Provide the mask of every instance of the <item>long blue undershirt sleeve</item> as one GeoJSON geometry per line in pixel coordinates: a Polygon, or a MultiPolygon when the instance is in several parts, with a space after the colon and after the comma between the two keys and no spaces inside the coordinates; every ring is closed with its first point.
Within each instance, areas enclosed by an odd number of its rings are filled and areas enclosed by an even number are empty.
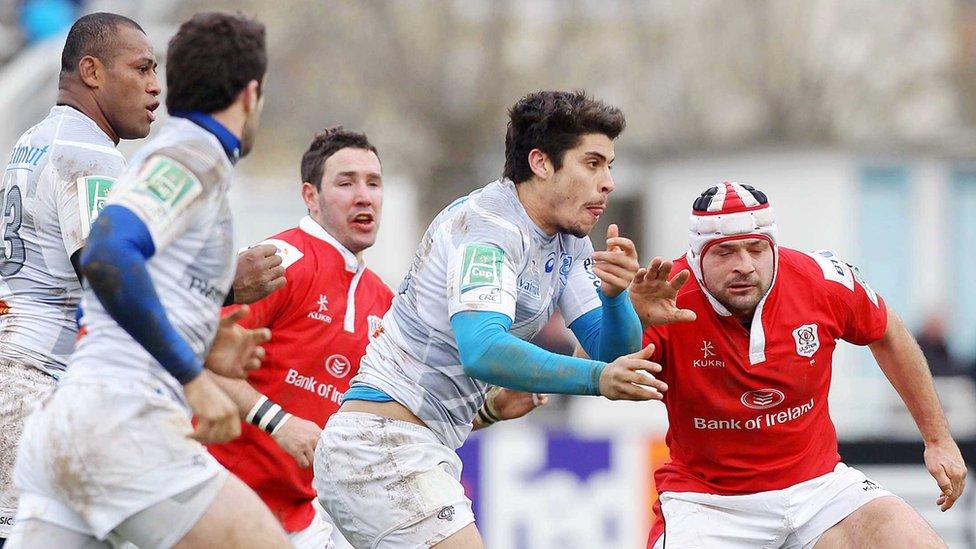
{"type": "Polygon", "coordinates": [[[634,353],[641,349],[642,333],[640,321],[629,299],[629,294],[626,290],[614,298],[605,297],[599,290],[597,291],[602,303],[602,307],[596,308],[582,315],[569,326],[585,351],[590,357],[605,362],[611,362],[621,356],[634,353]]]}
{"type": "Polygon", "coordinates": [[[123,206],[109,205],[101,212],[93,225],[81,259],[81,265],[84,276],[104,308],[119,325],[172,375],[183,384],[192,380],[202,371],[203,365],[189,345],[171,324],[160,301],[146,267],[147,260],[155,254],[155,247],[147,227],[135,214],[123,206]]]}
{"type": "Polygon", "coordinates": [[[451,321],[465,374],[494,385],[527,392],[591,395],[599,395],[599,378],[606,364],[600,361],[577,358],[549,352],[508,333],[513,321],[503,314],[494,312],[465,311],[452,315],[451,321]]]}

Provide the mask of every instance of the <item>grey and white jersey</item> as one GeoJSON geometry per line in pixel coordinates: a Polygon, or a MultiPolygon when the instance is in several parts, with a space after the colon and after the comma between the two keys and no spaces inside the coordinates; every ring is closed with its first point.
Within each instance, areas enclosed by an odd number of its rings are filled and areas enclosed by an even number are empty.
{"type": "Polygon", "coordinates": [[[525,211],[511,181],[501,179],[454,202],[433,220],[422,240],[411,267],[382,323],[382,328],[368,346],[359,373],[352,383],[361,383],[383,391],[412,411],[432,429],[446,446],[459,448],[470,432],[474,415],[482,404],[487,384],[464,374],[449,318],[461,311],[491,311],[504,314],[514,321],[509,333],[522,339],[530,339],[542,329],[558,306],[567,325],[601,304],[596,290],[600,282],[590,270],[593,249],[589,239],[560,233],[550,237],[537,227],[525,211]]]}
{"type": "MultiPolygon", "coordinates": [[[[190,121],[172,117],[162,125],[158,135],[132,158],[130,167],[119,177],[108,203],[124,206],[140,218],[149,229],[156,252],[147,262],[147,270],[169,320],[202,360],[211,345],[219,319],[219,310],[232,283],[235,252],[232,238],[233,226],[227,195],[232,179],[232,166],[218,140],[211,134],[190,121]]],[[[105,310],[90,288],[85,288],[82,300],[82,325],[87,333],[80,341],[61,383],[68,384],[90,378],[135,379],[154,387],[169,387],[174,398],[185,405],[182,387],[143,347],[129,336],[105,310]]]]}
{"type": "Polygon", "coordinates": [[[125,160],[111,139],[87,116],[69,106],[54,106],[44,120],[28,130],[19,138],[8,160],[3,179],[0,272],[0,356],[34,365],[54,375],[63,370],[74,347],[76,332],[75,312],[82,289],[69,257],[83,246],[91,218],[95,215],[113,181],[125,169],[125,160]]]}

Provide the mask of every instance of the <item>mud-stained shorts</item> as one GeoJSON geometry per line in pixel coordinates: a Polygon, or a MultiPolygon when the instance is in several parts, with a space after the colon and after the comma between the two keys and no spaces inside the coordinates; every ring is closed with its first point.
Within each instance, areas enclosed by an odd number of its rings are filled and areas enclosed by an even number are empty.
{"type": "MultiPolygon", "coordinates": [[[[118,526],[141,511],[197,487],[226,472],[200,443],[188,438],[192,428],[187,410],[162,382],[147,380],[80,380],[70,383],[62,383],[27,421],[18,453],[13,482],[21,492],[18,520],[33,519],[40,520],[103,539],[118,526]]],[[[208,503],[181,507],[181,513],[195,516],[179,517],[181,523],[192,526],[208,507],[208,503]]]]}
{"type": "Polygon", "coordinates": [[[406,548],[431,547],[475,521],[470,504],[460,482],[461,462],[455,451],[439,442],[435,435],[425,427],[365,413],[342,412],[333,415],[323,431],[316,448],[314,463],[315,475],[313,483],[320,502],[347,540],[356,548],[406,548]]]}
{"type": "Polygon", "coordinates": [[[17,492],[13,484],[12,477],[18,444],[22,435],[25,421],[37,405],[55,386],[55,378],[37,367],[10,359],[0,359],[0,537],[7,538],[11,533],[17,509],[17,492]]]}

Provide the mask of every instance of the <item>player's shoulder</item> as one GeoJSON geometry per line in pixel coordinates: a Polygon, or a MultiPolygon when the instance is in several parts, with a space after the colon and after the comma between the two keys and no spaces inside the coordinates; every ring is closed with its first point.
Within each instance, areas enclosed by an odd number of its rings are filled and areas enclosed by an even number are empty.
{"type": "Polygon", "coordinates": [[[373,292],[383,297],[391,300],[395,294],[392,290],[374,270],[367,268],[364,271],[361,282],[373,292]]]}
{"type": "Polygon", "coordinates": [[[529,240],[527,230],[517,209],[520,205],[514,192],[502,186],[500,182],[495,182],[455,201],[441,212],[435,222],[444,235],[448,236],[454,246],[470,243],[476,243],[494,245],[508,252],[525,249],[529,240]]]}
{"type": "Polygon", "coordinates": [[[144,177],[157,177],[167,180],[199,185],[205,189],[228,182],[232,166],[216,138],[191,122],[181,119],[170,119],[155,138],[136,154],[133,160],[133,168],[144,177]]]}
{"type": "Polygon", "coordinates": [[[312,258],[305,259],[308,254],[308,243],[299,227],[294,227],[271,236],[253,245],[273,245],[276,249],[276,254],[282,258],[282,264],[288,275],[309,268],[312,258]]]}
{"type": "Polygon", "coordinates": [[[784,274],[794,274],[813,287],[819,287],[831,292],[854,292],[856,286],[859,282],[856,268],[846,261],[832,250],[822,249],[810,252],[806,252],[783,247],[779,248],[779,258],[784,274]]]}

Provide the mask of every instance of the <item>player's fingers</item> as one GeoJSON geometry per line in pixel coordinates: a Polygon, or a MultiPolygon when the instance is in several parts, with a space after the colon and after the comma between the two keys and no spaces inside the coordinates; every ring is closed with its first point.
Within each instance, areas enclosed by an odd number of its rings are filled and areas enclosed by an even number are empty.
{"type": "MultiPolygon", "coordinates": [[[[636,359],[647,362],[656,366],[660,369],[660,366],[652,362],[649,362],[650,357],[652,356],[655,349],[655,345],[653,343],[649,343],[640,350],[627,356],[630,358],[636,359]]],[[[641,366],[637,365],[634,369],[637,369],[641,366]]]]}
{"type": "Polygon", "coordinates": [[[663,394],[654,388],[645,386],[641,384],[631,383],[621,389],[621,400],[643,401],[650,400],[663,400],[663,394]]]}
{"type": "Polygon", "coordinates": [[[619,236],[619,230],[617,224],[610,224],[607,229],[607,233],[606,237],[608,241],[608,250],[609,248],[609,239],[615,238],[619,236]]]}
{"type": "Polygon", "coordinates": [[[629,287],[631,281],[629,277],[625,278],[616,275],[600,267],[594,267],[592,270],[593,274],[599,278],[603,283],[608,284],[621,289],[629,287]]]}
{"type": "Polygon", "coordinates": [[[656,278],[658,270],[659,270],[663,261],[661,257],[657,256],[652,259],[648,265],[648,270],[652,276],[656,278]]]}
{"type": "Polygon", "coordinates": [[[543,406],[548,403],[549,398],[547,394],[534,393],[532,394],[533,406],[536,407],[543,406]]]}
{"type": "Polygon", "coordinates": [[[270,267],[262,272],[261,275],[262,279],[266,281],[272,281],[284,277],[285,273],[284,267],[280,266],[270,267]]]}
{"type": "Polygon", "coordinates": [[[260,257],[267,257],[271,256],[276,255],[277,251],[277,247],[272,244],[259,244],[249,249],[260,257]]]}
{"type": "Polygon", "coordinates": [[[607,239],[608,249],[612,249],[616,248],[629,255],[637,256],[636,249],[634,242],[630,239],[625,237],[616,237],[607,239]]]}
{"type": "Polygon", "coordinates": [[[266,328],[259,328],[255,329],[249,330],[250,341],[255,344],[258,345],[265,343],[271,340],[271,333],[270,329],[266,328]]]}
{"type": "Polygon", "coordinates": [[[668,385],[664,382],[658,379],[652,374],[645,370],[638,370],[628,373],[626,380],[629,383],[652,387],[662,393],[668,390],[668,385]]]}
{"type": "Polygon", "coordinates": [[[689,279],[691,274],[689,270],[683,270],[676,275],[670,282],[671,287],[676,291],[680,289],[689,279]]]}
{"type": "Polygon", "coordinates": [[[635,274],[634,279],[631,283],[638,284],[642,284],[647,276],[648,272],[647,268],[640,268],[635,274]]]}
{"type": "Polygon", "coordinates": [[[694,322],[697,318],[697,314],[693,311],[689,309],[677,309],[674,314],[674,318],[673,322],[677,323],[684,322],[694,322]]]}
{"type": "Polygon", "coordinates": [[[275,278],[268,283],[267,286],[269,290],[269,293],[277,290],[283,287],[286,283],[287,279],[283,276],[278,276],[280,277],[275,278]]]}
{"type": "Polygon", "coordinates": [[[663,262],[659,271],[657,279],[663,281],[667,281],[669,278],[673,268],[673,262],[669,261],[663,262]]]}
{"type": "Polygon", "coordinates": [[[283,260],[281,256],[276,254],[272,254],[264,259],[264,264],[266,268],[278,267],[282,264],[283,260]]]}
{"type": "Polygon", "coordinates": [[[595,265],[594,269],[598,268],[608,273],[618,277],[626,281],[628,286],[633,279],[636,273],[638,265],[636,262],[619,264],[607,262],[602,262],[595,265]]]}
{"type": "Polygon", "coordinates": [[[233,310],[227,315],[221,318],[221,325],[227,327],[241,320],[249,314],[250,310],[247,305],[241,305],[241,306],[233,310]]]}

